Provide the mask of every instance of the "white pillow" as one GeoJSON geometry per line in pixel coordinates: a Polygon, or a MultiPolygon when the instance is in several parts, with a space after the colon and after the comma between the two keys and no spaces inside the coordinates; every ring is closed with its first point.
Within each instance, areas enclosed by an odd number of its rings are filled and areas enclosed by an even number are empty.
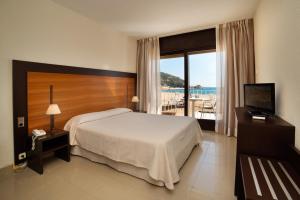
{"type": "Polygon", "coordinates": [[[132,110],[127,108],[117,108],[108,110],[105,111],[95,112],[83,114],[76,116],[72,117],[66,124],[65,123],[64,130],[69,131],[73,128],[72,127],[76,126],[83,123],[96,120],[105,118],[121,114],[123,113],[132,112],[132,110]]]}

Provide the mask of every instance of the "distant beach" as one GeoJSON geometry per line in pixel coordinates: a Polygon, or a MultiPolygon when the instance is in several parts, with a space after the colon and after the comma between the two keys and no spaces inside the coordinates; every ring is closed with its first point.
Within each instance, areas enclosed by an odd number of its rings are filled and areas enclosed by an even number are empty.
{"type": "MultiPolygon", "coordinates": [[[[162,88],[161,92],[162,100],[162,104],[165,105],[172,104],[176,104],[181,101],[183,101],[184,95],[184,88],[162,88]]],[[[189,91],[190,97],[193,98],[199,98],[210,99],[214,99],[216,95],[216,87],[203,87],[199,88],[191,88],[189,91]]]]}
{"type": "MultiPolygon", "coordinates": [[[[216,97],[216,87],[203,87],[199,88],[190,88],[189,92],[189,96],[191,100],[193,98],[198,100],[194,101],[195,102],[189,101],[189,115],[191,116],[192,111],[196,112],[195,113],[195,116],[198,118],[202,117],[206,115],[210,115],[212,114],[207,114],[203,115],[198,112],[199,111],[203,109],[204,102],[208,105],[214,105],[214,104],[216,97]],[[194,106],[194,109],[192,109],[192,106],[194,106]]],[[[176,115],[180,116],[184,115],[184,88],[176,88],[162,87],[161,94],[162,108],[164,112],[166,110],[171,111],[175,111],[176,115]]],[[[214,118],[213,114],[210,118],[214,118]]]]}
{"type": "MultiPolygon", "coordinates": [[[[199,88],[190,88],[189,91],[190,94],[216,94],[216,87],[203,87],[199,88]]],[[[165,92],[170,93],[184,93],[184,88],[168,88],[170,89],[163,88],[161,91],[165,93],[165,92]]]]}

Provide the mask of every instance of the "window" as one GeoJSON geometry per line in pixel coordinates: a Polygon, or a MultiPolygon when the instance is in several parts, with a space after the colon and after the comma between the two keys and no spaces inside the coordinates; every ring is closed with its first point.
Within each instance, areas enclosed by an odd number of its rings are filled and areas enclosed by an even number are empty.
{"type": "Polygon", "coordinates": [[[194,54],[188,56],[189,62],[189,68],[188,66],[189,72],[189,113],[188,111],[189,116],[195,117],[198,119],[208,119],[215,120],[216,96],[216,52],[207,52],[194,54]]]}
{"type": "MultiPolygon", "coordinates": [[[[198,119],[204,119],[215,120],[216,90],[216,52],[205,52],[203,53],[192,54],[188,55],[188,77],[189,81],[188,92],[188,116],[194,117],[198,119]]],[[[162,57],[160,61],[161,87],[161,94],[162,110],[164,114],[167,114],[179,116],[185,116],[185,75],[184,56],[182,55],[171,57],[162,57]]]]}
{"type": "Polygon", "coordinates": [[[160,60],[161,88],[161,93],[162,111],[166,114],[181,116],[184,116],[184,91],[185,87],[184,74],[184,56],[177,56],[179,57],[167,58],[163,58],[160,60]]]}

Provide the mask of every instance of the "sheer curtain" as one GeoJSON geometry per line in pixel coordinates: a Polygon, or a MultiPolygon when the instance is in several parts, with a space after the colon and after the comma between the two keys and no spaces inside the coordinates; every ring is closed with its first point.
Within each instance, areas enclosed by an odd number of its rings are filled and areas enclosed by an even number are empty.
{"type": "Polygon", "coordinates": [[[245,20],[237,21],[219,25],[216,30],[217,52],[217,101],[216,124],[216,132],[225,134],[229,136],[235,135],[235,113],[234,111],[235,107],[239,107],[243,106],[243,84],[248,83],[255,83],[254,50],[254,40],[253,19],[247,19],[245,20]]]}
{"type": "Polygon", "coordinates": [[[161,94],[160,71],[160,58],[159,37],[152,37],[154,38],[149,38],[138,40],[137,49],[137,87],[138,95],[140,99],[139,108],[141,111],[145,111],[152,114],[161,114],[161,94]]]}

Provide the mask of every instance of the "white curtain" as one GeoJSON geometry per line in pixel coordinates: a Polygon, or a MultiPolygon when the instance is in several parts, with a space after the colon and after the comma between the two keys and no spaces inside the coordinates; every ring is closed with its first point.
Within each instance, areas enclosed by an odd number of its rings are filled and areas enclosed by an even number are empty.
{"type": "Polygon", "coordinates": [[[248,83],[255,83],[254,50],[254,40],[253,19],[245,19],[247,20],[242,20],[219,25],[216,30],[217,52],[217,100],[216,123],[216,132],[225,134],[229,136],[235,135],[235,113],[234,109],[237,107],[242,107],[244,102],[243,91],[243,84],[248,83]]]}
{"type": "Polygon", "coordinates": [[[154,38],[149,38],[138,40],[137,49],[137,82],[138,80],[137,87],[138,95],[140,99],[139,110],[144,111],[151,114],[161,114],[161,94],[160,71],[160,58],[159,37],[152,37],[154,38]]]}

